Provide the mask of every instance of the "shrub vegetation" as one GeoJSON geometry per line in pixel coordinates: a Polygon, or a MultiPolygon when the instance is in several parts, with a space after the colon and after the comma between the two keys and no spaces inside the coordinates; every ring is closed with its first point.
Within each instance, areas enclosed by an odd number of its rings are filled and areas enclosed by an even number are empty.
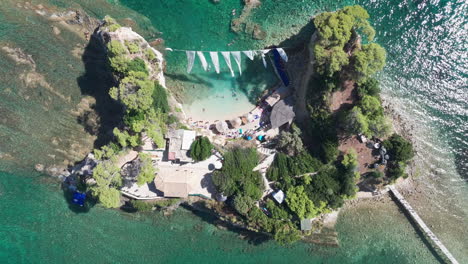
{"type": "Polygon", "coordinates": [[[192,144],[190,148],[190,156],[196,161],[201,161],[205,160],[209,157],[211,156],[211,150],[215,147],[211,144],[210,140],[206,137],[198,137],[192,144]]]}

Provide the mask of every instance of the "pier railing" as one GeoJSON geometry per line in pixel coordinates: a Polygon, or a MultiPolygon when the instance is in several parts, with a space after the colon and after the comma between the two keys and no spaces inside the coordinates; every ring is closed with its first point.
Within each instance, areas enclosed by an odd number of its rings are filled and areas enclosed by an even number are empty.
{"type": "Polygon", "coordinates": [[[442,243],[428,227],[411,206],[399,192],[392,184],[389,188],[391,192],[392,192],[394,196],[401,204],[408,213],[426,235],[433,243],[445,256],[452,264],[458,264],[458,262],[448,250],[442,243]]]}

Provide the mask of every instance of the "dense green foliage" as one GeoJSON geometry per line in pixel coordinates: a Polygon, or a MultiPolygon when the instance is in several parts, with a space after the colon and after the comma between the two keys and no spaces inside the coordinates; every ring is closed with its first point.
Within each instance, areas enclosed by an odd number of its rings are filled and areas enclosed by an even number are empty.
{"type": "Polygon", "coordinates": [[[378,71],[382,70],[385,65],[386,57],[386,53],[384,48],[379,45],[375,43],[371,43],[362,45],[361,49],[355,52],[352,57],[351,60],[353,64],[354,76],[357,80],[361,79],[365,79],[365,77],[372,75],[378,71]]]}
{"type": "Polygon", "coordinates": [[[387,150],[390,159],[387,166],[387,175],[391,180],[395,180],[402,176],[406,177],[405,172],[406,165],[414,156],[414,151],[411,142],[399,135],[394,134],[382,143],[387,150]]]}
{"type": "Polygon", "coordinates": [[[190,157],[191,157],[196,161],[201,161],[205,160],[209,157],[211,156],[211,151],[213,148],[213,146],[210,141],[207,137],[198,137],[192,144],[190,148],[190,157]]]}
{"type": "Polygon", "coordinates": [[[233,203],[234,209],[236,209],[236,211],[242,215],[247,215],[248,212],[254,205],[255,207],[254,203],[255,201],[251,198],[252,197],[239,195],[234,198],[233,203]]]}
{"type": "Polygon", "coordinates": [[[155,54],[151,48],[149,48],[145,50],[145,54],[147,59],[150,61],[152,61],[156,59],[156,55],[155,54]]]}
{"type": "Polygon", "coordinates": [[[100,163],[94,168],[93,173],[93,179],[97,182],[91,186],[91,190],[93,194],[105,207],[110,208],[116,208],[120,206],[120,192],[116,189],[122,185],[122,179],[120,173],[120,168],[114,165],[116,160],[107,160],[100,163]]]}
{"type": "MultiPolygon", "coordinates": [[[[314,53],[317,64],[317,72],[322,75],[331,77],[332,76],[350,63],[348,52],[357,46],[356,43],[358,33],[366,37],[368,41],[372,41],[376,33],[368,21],[369,16],[366,10],[358,5],[353,6],[348,6],[335,12],[325,12],[318,15],[314,18],[314,23],[318,33],[318,39],[314,47],[314,53]]],[[[356,65],[358,73],[369,74],[379,70],[385,62],[385,55],[382,57],[381,49],[376,48],[377,44],[372,43],[368,46],[364,45],[357,57],[353,55],[351,60],[356,65]]]]}
{"type": "Polygon", "coordinates": [[[112,142],[111,143],[102,147],[100,148],[102,149],[94,149],[93,151],[94,155],[97,160],[110,159],[118,154],[121,150],[121,148],[116,144],[112,142]]]}
{"type": "Polygon", "coordinates": [[[127,71],[130,72],[142,72],[146,74],[148,74],[148,72],[146,64],[143,59],[137,58],[135,58],[129,62],[127,66],[127,71]]]}
{"type": "Polygon", "coordinates": [[[214,184],[219,192],[227,196],[247,196],[257,201],[261,196],[264,188],[262,177],[258,171],[252,171],[254,167],[258,164],[259,158],[256,149],[252,148],[245,149],[237,148],[224,154],[224,163],[222,169],[215,172],[212,178],[214,184]]]}
{"type": "Polygon", "coordinates": [[[154,207],[153,203],[144,201],[142,200],[132,200],[131,203],[132,207],[141,212],[147,212],[152,211],[154,207]]]}
{"type": "Polygon", "coordinates": [[[154,87],[154,82],[148,79],[146,74],[142,72],[138,72],[130,71],[127,76],[120,81],[120,85],[117,87],[112,87],[109,93],[113,99],[121,101],[129,110],[140,110],[144,111],[149,110],[152,105],[152,95],[154,87]]]}
{"type": "Polygon", "coordinates": [[[125,45],[130,53],[135,54],[133,53],[138,53],[140,50],[140,48],[138,44],[137,43],[126,40],[125,41],[125,45]]]}
{"type": "Polygon", "coordinates": [[[169,104],[167,98],[167,93],[165,88],[156,82],[155,84],[152,96],[153,102],[153,108],[158,110],[163,113],[167,113],[170,111],[169,104]]]}
{"type": "Polygon", "coordinates": [[[107,45],[108,53],[109,57],[114,57],[123,55],[127,54],[127,50],[123,44],[120,41],[116,40],[111,40],[107,45]]]}
{"type": "Polygon", "coordinates": [[[286,190],[290,187],[296,184],[297,179],[296,176],[300,176],[304,174],[311,173],[318,171],[322,165],[320,161],[314,158],[306,152],[304,152],[296,156],[291,157],[286,155],[282,153],[278,153],[275,158],[272,164],[267,171],[267,175],[268,180],[273,181],[277,181],[276,186],[281,189],[286,190]]]}
{"type": "Polygon", "coordinates": [[[155,177],[156,171],[152,163],[152,160],[150,155],[146,153],[140,153],[139,155],[140,165],[140,169],[139,173],[137,177],[137,184],[140,186],[146,183],[149,183],[153,181],[155,177]]]}
{"type": "Polygon", "coordinates": [[[379,97],[380,92],[379,81],[374,78],[368,78],[363,82],[358,84],[358,88],[357,89],[358,93],[358,97],[361,99],[366,95],[377,97],[379,97]]]}
{"type": "Polygon", "coordinates": [[[300,153],[304,150],[303,143],[301,137],[301,131],[296,125],[292,125],[292,132],[282,131],[281,132],[279,136],[278,142],[277,149],[281,150],[286,153],[290,156],[296,155],[300,153]]]}
{"type": "Polygon", "coordinates": [[[105,16],[103,20],[105,22],[105,26],[107,26],[109,31],[112,32],[116,31],[117,29],[121,28],[121,25],[116,22],[113,18],[109,16],[105,16]]]}
{"type": "Polygon", "coordinates": [[[325,203],[321,201],[318,206],[314,205],[314,204],[309,198],[307,194],[304,190],[304,186],[300,185],[300,186],[291,187],[286,194],[286,201],[289,207],[300,219],[311,218],[316,216],[325,207],[325,203]]]}
{"type": "MultiPolygon", "coordinates": [[[[120,79],[120,83],[118,87],[114,87],[110,89],[109,93],[112,98],[121,102],[126,107],[126,114],[124,117],[125,124],[129,130],[119,131],[114,128],[114,133],[120,145],[124,147],[128,146],[135,147],[140,144],[141,133],[144,132],[159,146],[164,146],[164,141],[163,134],[166,128],[167,113],[170,112],[165,89],[156,82],[149,79],[148,72],[148,68],[144,60],[140,58],[135,58],[131,61],[127,56],[127,49],[120,41],[113,40],[108,43],[108,50],[110,65],[115,73],[119,75],[120,79]]],[[[134,47],[135,43],[126,42],[126,46],[129,48],[131,53],[136,52],[134,47]]]]}
{"type": "Polygon", "coordinates": [[[134,135],[130,135],[128,131],[123,131],[123,132],[116,128],[114,128],[113,132],[115,137],[116,137],[118,143],[123,147],[132,146],[130,147],[135,147],[139,145],[140,145],[141,139],[140,140],[140,135],[136,134],[134,135]]]}
{"type": "Polygon", "coordinates": [[[341,117],[340,125],[346,134],[351,135],[355,135],[361,133],[369,137],[373,136],[380,137],[385,137],[390,133],[391,129],[390,123],[384,115],[384,111],[378,94],[380,90],[378,82],[374,79],[371,78],[358,85],[358,97],[359,95],[358,105],[343,114],[341,117]]]}
{"type": "MultiPolygon", "coordinates": [[[[114,128],[113,133],[118,144],[112,143],[94,151],[95,157],[99,160],[104,160],[94,169],[93,176],[97,183],[91,186],[92,192],[105,207],[118,207],[120,203],[120,194],[118,190],[121,186],[122,180],[119,172],[120,168],[115,167],[117,153],[121,152],[121,148],[134,147],[140,146],[143,131],[159,146],[163,146],[164,142],[163,133],[165,132],[167,115],[169,108],[167,101],[167,95],[160,85],[149,79],[149,74],[146,62],[141,58],[130,59],[129,54],[139,53],[140,49],[137,43],[125,41],[125,45],[118,40],[111,40],[107,45],[109,64],[113,72],[119,81],[119,85],[110,89],[109,95],[123,104],[126,111],[124,118],[125,128],[114,128]]],[[[137,178],[138,186],[154,180],[155,172],[149,155],[140,154],[140,172],[137,178]]],[[[121,27],[111,18],[107,16],[104,20],[109,30],[113,31],[121,27]]],[[[145,52],[145,57],[151,56],[150,52],[145,52]]]]}

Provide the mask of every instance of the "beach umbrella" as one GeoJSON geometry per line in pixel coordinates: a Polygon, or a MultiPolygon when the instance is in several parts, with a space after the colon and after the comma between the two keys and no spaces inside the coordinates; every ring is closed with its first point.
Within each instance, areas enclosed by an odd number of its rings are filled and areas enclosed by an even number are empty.
{"type": "Polygon", "coordinates": [[[221,121],[216,124],[216,128],[218,132],[223,133],[227,131],[228,129],[228,125],[225,121],[221,121]]]}
{"type": "Polygon", "coordinates": [[[233,128],[237,128],[241,126],[242,122],[242,120],[238,117],[236,118],[235,118],[231,120],[230,119],[230,123],[233,128]]]}
{"type": "Polygon", "coordinates": [[[246,119],[247,117],[248,122],[253,122],[255,119],[254,115],[253,115],[249,113],[250,114],[246,114],[246,119]]]}
{"type": "Polygon", "coordinates": [[[220,161],[216,161],[214,164],[215,169],[219,170],[220,169],[222,168],[222,163],[220,161]]]}

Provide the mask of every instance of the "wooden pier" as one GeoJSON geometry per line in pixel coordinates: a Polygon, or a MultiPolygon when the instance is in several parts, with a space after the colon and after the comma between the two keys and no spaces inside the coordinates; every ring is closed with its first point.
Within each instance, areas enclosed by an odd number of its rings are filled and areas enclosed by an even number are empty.
{"type": "Polygon", "coordinates": [[[391,192],[392,192],[394,196],[401,204],[426,235],[440,251],[445,255],[446,259],[448,259],[450,263],[454,264],[458,264],[458,262],[448,250],[442,243],[428,227],[411,206],[399,192],[392,184],[389,188],[391,192]]]}

